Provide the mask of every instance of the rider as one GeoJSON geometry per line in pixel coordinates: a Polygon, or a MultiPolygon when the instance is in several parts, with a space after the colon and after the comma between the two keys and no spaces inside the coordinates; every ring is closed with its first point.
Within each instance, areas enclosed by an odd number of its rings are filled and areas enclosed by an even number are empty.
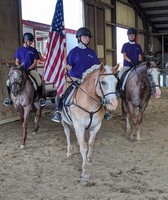
{"type": "MultiPolygon", "coordinates": [[[[23,35],[23,46],[19,48],[16,50],[14,58],[15,58],[15,64],[16,66],[20,66],[26,73],[31,75],[35,80],[37,84],[38,88],[37,88],[40,98],[39,102],[41,106],[45,106],[45,100],[46,99],[42,98],[42,80],[40,76],[35,69],[36,65],[37,65],[37,61],[39,58],[39,56],[37,50],[33,47],[31,46],[34,40],[34,36],[30,33],[28,32],[23,35]]],[[[6,106],[8,106],[12,104],[12,102],[10,96],[10,92],[9,81],[7,81],[7,88],[9,96],[9,98],[6,98],[3,103],[6,106]]]]}
{"type": "Polygon", "coordinates": [[[137,33],[136,29],[132,28],[129,28],[127,32],[129,42],[123,44],[121,51],[121,52],[123,55],[124,60],[123,61],[123,68],[119,74],[120,75],[119,79],[123,73],[131,68],[136,66],[137,65],[141,62],[142,62],[142,49],[140,45],[141,44],[136,43],[136,39],[137,33]]]}
{"type": "MultiPolygon", "coordinates": [[[[76,33],[76,37],[78,42],[78,46],[77,46],[70,51],[67,57],[67,62],[68,76],[74,81],[80,80],[82,76],[83,72],[84,72],[95,64],[100,64],[100,62],[94,50],[88,47],[90,40],[91,36],[92,37],[91,33],[89,29],[85,27],[82,27],[78,29],[76,33]]],[[[56,99],[56,112],[53,114],[52,119],[52,120],[56,122],[60,122],[61,120],[62,99],[63,98],[57,96],[56,99]]]]}

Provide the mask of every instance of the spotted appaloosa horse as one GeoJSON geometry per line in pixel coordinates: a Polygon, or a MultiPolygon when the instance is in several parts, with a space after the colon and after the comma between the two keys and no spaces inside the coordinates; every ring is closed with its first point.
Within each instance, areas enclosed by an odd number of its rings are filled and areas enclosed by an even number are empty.
{"type": "Polygon", "coordinates": [[[41,117],[41,108],[39,102],[39,96],[35,94],[35,90],[32,82],[28,76],[26,74],[20,67],[13,66],[10,68],[9,75],[9,86],[11,91],[10,94],[11,99],[17,112],[19,113],[22,125],[22,138],[20,148],[22,149],[25,147],[26,143],[27,134],[28,118],[30,112],[32,109],[35,113],[35,120],[34,118],[35,125],[33,133],[36,134],[38,130],[40,117],[41,117]]]}
{"type": "Polygon", "coordinates": [[[104,105],[110,110],[116,110],[118,103],[116,96],[116,88],[117,80],[114,75],[119,67],[117,66],[112,68],[112,67],[105,65],[93,65],[92,68],[86,71],[83,76],[82,81],[79,86],[74,93],[74,94],[69,103],[64,105],[63,109],[62,118],[62,122],[67,140],[67,156],[70,156],[72,152],[72,148],[70,140],[70,128],[73,127],[80,147],[80,152],[82,156],[83,161],[82,166],[82,172],[81,177],[83,182],[89,182],[89,176],[88,171],[87,164],[91,163],[92,154],[94,141],[97,133],[100,129],[105,112],[104,105]],[[85,139],[85,130],[87,129],[89,130],[90,136],[88,143],[88,148],[85,139]]]}
{"type": "Polygon", "coordinates": [[[148,104],[148,102],[152,94],[157,98],[161,98],[161,93],[159,83],[159,77],[160,73],[157,67],[157,63],[153,62],[145,62],[143,63],[142,63],[138,66],[131,70],[131,71],[126,82],[124,92],[123,89],[121,93],[122,107],[122,112],[126,119],[126,129],[127,133],[129,133],[130,140],[141,140],[140,133],[140,125],[142,121],[143,114],[148,104]]]}

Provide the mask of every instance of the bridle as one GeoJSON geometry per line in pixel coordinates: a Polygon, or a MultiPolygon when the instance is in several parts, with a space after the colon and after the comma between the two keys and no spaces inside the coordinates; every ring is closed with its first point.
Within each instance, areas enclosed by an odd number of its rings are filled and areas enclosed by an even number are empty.
{"type": "MultiPolygon", "coordinates": [[[[12,88],[12,85],[19,85],[20,88],[22,88],[22,81],[21,82],[15,81],[12,84],[9,77],[9,87],[10,87],[10,90],[12,88]]],[[[15,68],[13,68],[13,70],[20,70],[22,74],[22,77],[24,72],[21,68],[15,67],[15,68]]],[[[9,76],[10,77],[10,76],[9,76]]]]}
{"type": "Polygon", "coordinates": [[[104,75],[104,76],[115,75],[112,73],[102,73],[102,75],[99,71],[99,74],[96,85],[97,86],[99,82],[99,86],[102,96],[104,97],[101,99],[101,103],[104,107],[105,106],[111,102],[109,102],[107,101],[106,96],[110,95],[111,94],[116,94],[116,91],[107,93],[108,94],[104,94],[101,84],[100,77],[104,75]]]}
{"type": "MultiPolygon", "coordinates": [[[[160,84],[152,84],[152,86],[148,76],[149,83],[150,82],[150,87],[152,91],[152,88],[159,87],[160,87],[160,84]]],[[[146,86],[146,82],[142,80],[139,74],[136,70],[137,68],[136,66],[134,69],[136,72],[138,77],[139,77],[140,81],[144,83],[146,86]]],[[[152,73],[150,72],[147,72],[147,75],[150,74],[152,73]]],[[[148,71],[148,67],[147,70],[148,71]]],[[[154,67],[153,66],[153,68],[154,68],[154,67]]]]}
{"type": "Polygon", "coordinates": [[[109,102],[107,101],[106,96],[110,95],[111,94],[116,94],[115,90],[114,92],[110,92],[106,94],[104,94],[101,84],[100,78],[101,76],[105,76],[114,75],[113,73],[103,73],[99,72],[98,78],[95,86],[96,88],[99,83],[99,86],[101,93],[103,97],[102,99],[101,97],[101,101],[99,101],[86,92],[83,88],[79,87],[81,86],[79,85],[70,77],[68,73],[67,74],[68,78],[70,78],[71,82],[76,85],[78,89],[82,90],[82,92],[83,92],[92,99],[99,104],[105,106],[111,102],[109,102]]]}
{"type": "MultiPolygon", "coordinates": [[[[160,84],[151,84],[153,85],[150,84],[151,89],[156,87],[160,87],[160,84]]],[[[151,74],[151,73],[150,72],[150,74],[151,74]]]]}
{"type": "MultiPolygon", "coordinates": [[[[75,86],[83,92],[93,100],[99,104],[100,106],[96,111],[92,112],[91,112],[87,110],[81,106],[75,103],[75,99],[73,99],[73,101],[69,104],[65,105],[66,107],[69,106],[73,105],[84,111],[88,113],[90,117],[90,121],[89,124],[86,129],[88,129],[89,128],[91,124],[93,119],[93,115],[100,111],[102,108],[103,107],[104,107],[111,102],[107,102],[106,97],[107,96],[111,94],[116,94],[115,90],[114,92],[110,92],[106,94],[104,94],[101,84],[100,77],[104,75],[104,76],[115,75],[112,73],[103,73],[99,72],[99,73],[96,84],[95,85],[95,89],[99,83],[99,86],[101,93],[103,97],[102,99],[101,97],[101,101],[99,101],[93,97],[89,94],[74,81],[68,74],[67,72],[67,75],[75,86]]],[[[72,123],[72,120],[70,116],[71,115],[68,115],[70,120],[71,120],[72,123]]]]}

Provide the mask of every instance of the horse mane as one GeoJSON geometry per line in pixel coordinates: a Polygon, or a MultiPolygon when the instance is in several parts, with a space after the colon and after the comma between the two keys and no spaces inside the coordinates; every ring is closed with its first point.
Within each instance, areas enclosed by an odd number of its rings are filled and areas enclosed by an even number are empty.
{"type": "Polygon", "coordinates": [[[81,84],[89,74],[96,70],[100,68],[100,65],[95,65],[97,64],[94,65],[90,68],[86,70],[83,74],[81,80],[81,84]]]}

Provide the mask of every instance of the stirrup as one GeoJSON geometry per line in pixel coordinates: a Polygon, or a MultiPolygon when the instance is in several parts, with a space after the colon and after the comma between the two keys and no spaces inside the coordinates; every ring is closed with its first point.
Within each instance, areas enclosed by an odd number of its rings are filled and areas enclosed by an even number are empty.
{"type": "Polygon", "coordinates": [[[112,114],[110,112],[106,112],[104,116],[104,119],[109,120],[113,119],[112,118],[112,114]]]}
{"type": "Polygon", "coordinates": [[[7,98],[3,101],[3,105],[7,106],[12,105],[12,102],[10,98],[7,98]]]}
{"type": "Polygon", "coordinates": [[[45,99],[41,98],[39,100],[40,106],[45,106],[45,99]]]}
{"type": "Polygon", "coordinates": [[[62,119],[61,112],[57,110],[53,115],[51,119],[52,121],[57,122],[61,122],[62,119]]]}

